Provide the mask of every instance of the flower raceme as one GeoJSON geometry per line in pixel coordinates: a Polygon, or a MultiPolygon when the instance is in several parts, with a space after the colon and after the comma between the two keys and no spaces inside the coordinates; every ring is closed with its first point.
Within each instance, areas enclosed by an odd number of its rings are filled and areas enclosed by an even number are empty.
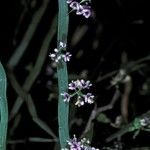
{"type": "Polygon", "coordinates": [[[91,12],[91,6],[88,5],[90,1],[91,0],[83,0],[80,2],[74,1],[76,0],[67,0],[67,2],[72,10],[70,11],[76,11],[77,16],[78,15],[82,15],[86,18],[89,18],[90,17],[92,13],[91,12]],[[83,4],[84,3],[86,4],[83,4]]]}
{"type": "Polygon", "coordinates": [[[59,49],[55,48],[54,51],[54,53],[50,53],[49,56],[51,59],[57,63],[59,63],[60,60],[63,60],[65,62],[69,62],[72,55],[68,52],[62,54],[62,52],[66,47],[66,43],[60,42],[59,45],[59,49]]]}
{"type": "Polygon", "coordinates": [[[89,80],[87,81],[83,80],[83,79],[79,80],[73,81],[69,84],[69,88],[70,90],[83,89],[89,89],[92,85],[89,80]]]}
{"type": "Polygon", "coordinates": [[[90,80],[86,81],[82,79],[81,80],[71,81],[73,82],[69,83],[68,88],[71,92],[72,90],[72,94],[66,93],[68,92],[61,93],[62,97],[63,95],[64,101],[65,102],[70,102],[71,98],[76,96],[76,100],[75,105],[79,106],[78,107],[82,106],[86,103],[90,104],[94,103],[94,95],[91,94],[93,93],[85,93],[84,94],[85,90],[90,89],[90,88],[92,85],[90,81],[88,81],[90,80]]]}
{"type": "Polygon", "coordinates": [[[100,150],[98,148],[90,147],[90,141],[88,139],[84,138],[83,138],[80,140],[77,139],[75,135],[74,135],[72,140],[71,138],[68,142],[67,140],[68,148],[63,148],[60,150],[100,150]]]}
{"type": "MultiPolygon", "coordinates": [[[[60,94],[64,97],[64,102],[70,102],[71,98],[75,96],[77,96],[77,101],[75,103],[78,107],[82,106],[86,103],[90,104],[94,103],[94,95],[91,94],[93,93],[88,93],[84,94],[83,91],[84,90],[85,92],[85,89],[89,89],[92,85],[90,81],[86,81],[82,79],[81,80],[71,81],[73,82],[69,83],[68,88],[70,91],[74,91],[72,92],[74,93],[70,94],[66,92],[60,94]]],[[[70,61],[71,56],[72,56],[69,52],[63,53],[63,52],[66,48],[66,44],[62,42],[60,42],[58,48],[59,46],[59,49],[55,48],[54,51],[54,53],[50,53],[49,56],[54,62],[59,63],[62,59],[65,63],[66,62],[70,61]]]]}

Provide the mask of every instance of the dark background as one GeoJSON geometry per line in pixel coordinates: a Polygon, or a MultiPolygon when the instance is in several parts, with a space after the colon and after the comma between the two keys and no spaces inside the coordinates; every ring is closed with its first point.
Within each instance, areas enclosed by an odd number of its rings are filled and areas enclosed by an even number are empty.
{"type": "MultiPolygon", "coordinates": [[[[81,16],[76,16],[73,11],[70,15],[69,31],[68,40],[68,50],[74,55],[68,64],[69,80],[80,78],[89,79],[93,84],[92,92],[96,95],[96,103],[99,108],[109,103],[115,91],[115,87],[108,88],[113,77],[116,75],[120,68],[129,68],[128,74],[132,79],[132,90],[129,96],[128,114],[129,112],[128,120],[129,122],[133,120],[135,116],[145,113],[150,108],[149,77],[150,72],[149,67],[149,60],[143,61],[144,67],[140,68],[135,71],[131,71],[135,66],[130,66],[131,63],[150,55],[149,51],[150,47],[149,45],[148,4],[143,0],[93,0],[91,4],[93,11],[93,16],[87,20],[81,16]],[[115,74],[101,81],[98,79],[113,71],[117,71],[115,74]],[[124,54],[127,58],[127,62],[124,65],[122,61],[124,54]],[[147,89],[143,89],[144,84],[146,85],[147,89]]],[[[1,2],[0,9],[0,22],[1,26],[0,31],[0,59],[6,70],[8,76],[9,72],[7,66],[9,60],[19,44],[20,44],[35,14],[44,2],[41,0],[20,0],[12,1],[6,0],[1,2]],[[20,17],[25,9],[26,10],[22,19],[19,24],[20,17]]],[[[49,45],[49,49],[40,73],[37,77],[29,92],[32,96],[37,111],[40,118],[50,126],[57,136],[57,86],[56,69],[48,56],[56,46],[56,35],[55,35],[49,45]]],[[[37,126],[33,121],[26,104],[24,103],[15,117],[9,122],[8,135],[8,149],[13,150],[29,150],[38,148],[49,149],[54,149],[55,143],[30,142],[28,137],[36,137],[51,138],[47,133],[37,126]],[[18,116],[20,117],[15,129],[13,127],[18,116]]],[[[22,86],[30,71],[32,71],[42,44],[54,17],[57,11],[57,2],[51,1],[48,6],[21,60],[14,69],[13,72],[19,84],[22,86]]],[[[98,147],[111,146],[113,147],[113,142],[105,144],[105,139],[117,130],[108,123],[107,124],[100,122],[95,119],[93,122],[94,123],[92,144],[98,147]]],[[[71,135],[75,133],[78,137],[82,133],[92,109],[93,109],[94,105],[79,108],[73,117],[78,121],[72,125],[71,131],[71,135]]],[[[144,131],[140,133],[134,141],[132,137],[134,134],[126,134],[122,139],[123,149],[130,149],[134,147],[150,147],[148,140],[150,137],[149,133],[144,131]]],[[[104,112],[110,120],[114,123],[117,116],[121,114],[121,96],[111,110],[104,112]]],[[[14,88],[9,79],[8,80],[8,88],[7,93],[9,110],[10,114],[14,103],[18,95],[15,91],[14,88]]],[[[124,84],[119,84],[119,89],[122,95],[124,89],[124,84]]]]}

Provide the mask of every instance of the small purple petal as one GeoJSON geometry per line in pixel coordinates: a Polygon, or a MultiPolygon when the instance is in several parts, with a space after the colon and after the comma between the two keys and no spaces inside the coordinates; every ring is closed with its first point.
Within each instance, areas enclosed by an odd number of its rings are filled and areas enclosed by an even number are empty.
{"type": "Polygon", "coordinates": [[[74,2],[71,3],[70,6],[73,10],[77,10],[78,9],[80,4],[79,3],[74,1],[74,2]]]}
{"type": "Polygon", "coordinates": [[[72,90],[76,90],[77,86],[77,85],[76,81],[72,81],[69,85],[69,89],[72,90]]]}
{"type": "Polygon", "coordinates": [[[69,147],[66,149],[62,149],[65,150],[100,150],[98,148],[90,147],[89,143],[90,145],[90,142],[88,142],[89,140],[85,138],[81,139],[82,140],[77,140],[76,136],[74,135],[73,139],[71,139],[68,141],[67,142],[67,143],[69,147]]]}
{"type": "Polygon", "coordinates": [[[69,62],[72,55],[68,52],[66,54],[62,55],[63,58],[66,63],[68,61],[69,62]]]}
{"type": "Polygon", "coordinates": [[[92,104],[94,102],[93,99],[94,99],[94,95],[90,94],[92,93],[86,93],[88,94],[84,95],[84,99],[86,103],[92,104]]]}
{"type": "Polygon", "coordinates": [[[69,102],[71,97],[67,92],[65,92],[61,94],[64,98],[64,102],[69,102]]]}
{"type": "Polygon", "coordinates": [[[79,5],[77,8],[76,14],[79,15],[83,14],[83,9],[82,5],[79,5]]]}
{"type": "Polygon", "coordinates": [[[75,81],[77,82],[79,88],[82,89],[89,89],[91,87],[89,86],[93,86],[92,85],[89,80],[87,81],[86,81],[82,79],[80,80],[75,81]]]}
{"type": "Polygon", "coordinates": [[[91,15],[91,10],[89,9],[83,9],[82,13],[85,18],[89,18],[91,15]]]}

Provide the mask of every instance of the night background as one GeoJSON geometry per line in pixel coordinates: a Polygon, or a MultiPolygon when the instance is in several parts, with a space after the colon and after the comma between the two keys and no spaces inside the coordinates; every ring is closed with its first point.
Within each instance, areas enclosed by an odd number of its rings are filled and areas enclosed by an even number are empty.
{"type": "MultiPolygon", "coordinates": [[[[67,49],[72,55],[71,61],[67,63],[68,69],[69,82],[72,80],[81,79],[90,80],[93,85],[91,90],[95,97],[95,103],[78,108],[70,103],[70,117],[69,119],[70,133],[71,138],[75,133],[77,137],[85,136],[90,138],[92,145],[103,150],[150,150],[150,132],[143,130],[135,137],[133,132],[128,132],[119,137],[107,142],[106,139],[118,131],[122,130],[136,118],[150,110],[150,51],[148,18],[148,4],[143,0],[92,0],[91,4],[93,12],[92,16],[88,19],[77,15],[72,11],[69,15],[69,28],[67,49]],[[97,111],[96,116],[92,119],[88,131],[84,133],[85,128],[93,110],[97,111]]],[[[7,75],[7,95],[9,111],[9,120],[7,142],[7,150],[27,150],[42,149],[46,150],[50,149],[55,150],[60,150],[57,139],[58,135],[58,121],[57,117],[58,91],[56,65],[49,57],[49,53],[52,53],[57,43],[57,14],[58,10],[57,1],[47,0],[18,0],[14,1],[6,0],[1,2],[0,9],[1,23],[0,34],[0,60],[4,67],[7,75]],[[19,51],[23,52],[22,57],[19,56],[19,51]]]]}

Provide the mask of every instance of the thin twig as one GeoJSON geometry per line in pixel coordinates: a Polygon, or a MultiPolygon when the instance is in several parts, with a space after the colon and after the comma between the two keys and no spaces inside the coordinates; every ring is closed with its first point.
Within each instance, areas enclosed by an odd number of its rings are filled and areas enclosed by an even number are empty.
{"type": "Polygon", "coordinates": [[[19,62],[28,46],[31,40],[32,39],[35,32],[37,28],[39,23],[45,12],[47,7],[48,7],[48,4],[50,0],[44,0],[43,3],[39,9],[35,14],[33,17],[33,19],[30,24],[21,42],[18,46],[8,62],[9,69],[10,67],[13,71],[14,68],[19,62]]]}
{"type": "MultiPolygon", "coordinates": [[[[55,34],[56,30],[56,16],[55,16],[49,31],[48,31],[47,35],[44,40],[38,56],[34,67],[26,79],[24,85],[23,83],[23,88],[27,93],[30,90],[32,86],[40,72],[44,63],[46,56],[47,58],[47,53],[49,46],[50,43],[55,34]]],[[[18,112],[24,101],[25,100],[19,97],[17,97],[17,98],[10,113],[9,120],[12,120],[18,112]]],[[[8,69],[10,70],[9,67],[8,65],[8,69]]],[[[18,94],[19,96],[19,93],[18,94]]]]}
{"type": "Polygon", "coordinates": [[[16,92],[20,97],[22,99],[26,101],[28,108],[30,114],[34,122],[39,126],[50,135],[55,139],[57,139],[57,136],[55,135],[50,127],[38,117],[37,112],[35,106],[33,102],[33,100],[30,94],[26,93],[21,87],[17,81],[15,77],[11,71],[9,70],[8,72],[8,76],[11,83],[16,92]]]}
{"type": "Polygon", "coordinates": [[[108,105],[102,107],[96,108],[96,104],[93,110],[92,111],[87,123],[85,128],[81,135],[81,137],[85,137],[84,136],[90,129],[92,122],[96,117],[99,113],[112,109],[116,101],[119,97],[120,95],[120,91],[116,88],[115,94],[114,95],[111,101],[108,105]]]}
{"type": "Polygon", "coordinates": [[[12,39],[13,39],[13,45],[16,45],[16,40],[18,32],[19,33],[21,26],[22,23],[28,10],[27,5],[25,0],[22,0],[21,3],[23,6],[23,10],[19,17],[18,22],[17,20],[16,26],[14,31],[14,35],[12,39]]]}
{"type": "Polygon", "coordinates": [[[87,123],[85,128],[80,137],[83,138],[85,134],[89,131],[93,120],[95,119],[96,115],[97,106],[95,105],[93,110],[92,111],[87,123]]]}
{"type": "Polygon", "coordinates": [[[120,91],[118,89],[117,87],[114,95],[111,101],[108,105],[98,108],[97,111],[96,115],[97,115],[102,112],[112,109],[115,103],[119,97],[120,95],[120,91]]]}
{"type": "Polygon", "coordinates": [[[126,76],[124,83],[124,87],[125,85],[124,89],[124,93],[122,94],[121,103],[121,112],[122,118],[124,123],[128,123],[128,108],[129,98],[132,88],[132,81],[131,76],[127,75],[129,76],[126,76]]]}
{"type": "Polygon", "coordinates": [[[103,76],[97,77],[99,78],[95,81],[98,82],[102,82],[103,80],[107,80],[106,79],[111,77],[116,74],[118,70],[114,70],[114,71],[108,73],[103,76]]]}
{"type": "Polygon", "coordinates": [[[28,141],[29,142],[37,142],[40,143],[38,142],[43,143],[47,143],[58,142],[58,139],[50,139],[38,137],[29,137],[28,139],[20,140],[8,140],[7,144],[24,144],[28,141]]]}

